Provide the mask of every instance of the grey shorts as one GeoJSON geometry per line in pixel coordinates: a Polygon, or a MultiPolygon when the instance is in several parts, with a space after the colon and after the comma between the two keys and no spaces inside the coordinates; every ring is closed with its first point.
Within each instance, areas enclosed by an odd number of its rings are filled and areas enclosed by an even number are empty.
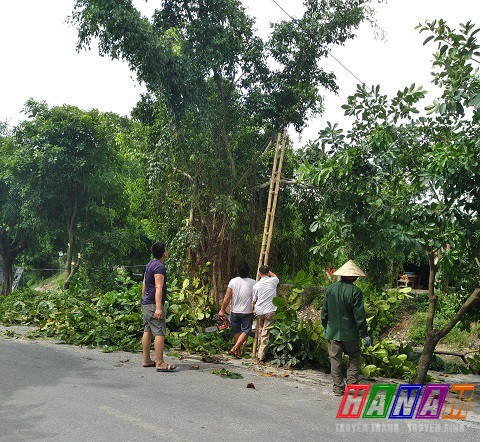
{"type": "Polygon", "coordinates": [[[144,331],[147,332],[151,332],[155,336],[165,336],[166,332],[166,310],[163,305],[162,312],[162,316],[161,320],[155,319],[154,315],[156,308],[156,304],[147,304],[142,306],[142,311],[144,331]]]}

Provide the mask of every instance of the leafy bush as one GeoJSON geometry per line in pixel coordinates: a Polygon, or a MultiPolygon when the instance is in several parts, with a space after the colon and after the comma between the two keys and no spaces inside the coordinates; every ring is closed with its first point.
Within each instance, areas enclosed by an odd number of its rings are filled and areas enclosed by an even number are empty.
{"type": "Polygon", "coordinates": [[[305,307],[312,305],[314,308],[319,309],[322,307],[325,296],[325,287],[317,284],[317,280],[309,275],[304,270],[300,270],[296,275],[294,279],[288,281],[288,286],[299,290],[300,288],[299,294],[302,306],[305,307]]]}
{"type": "Polygon", "coordinates": [[[214,325],[212,319],[219,309],[209,292],[209,286],[203,281],[208,268],[204,268],[200,275],[190,280],[185,278],[180,288],[176,285],[179,283],[175,279],[168,289],[169,294],[166,304],[167,313],[166,324],[169,332],[166,337],[166,341],[170,346],[191,351],[210,354],[222,350],[228,350],[231,346],[230,342],[232,338],[229,330],[220,332],[204,333],[205,327],[214,325]]]}
{"type": "Polygon", "coordinates": [[[327,347],[327,343],[323,335],[324,330],[322,326],[309,320],[299,320],[297,317],[297,311],[301,307],[300,294],[302,289],[293,288],[286,299],[279,297],[274,298],[273,302],[277,307],[276,320],[271,332],[271,339],[266,353],[273,358],[273,362],[278,365],[291,366],[304,366],[327,367],[330,365],[328,357],[327,347]]]}
{"type": "MultiPolygon", "coordinates": [[[[460,349],[475,346],[479,338],[479,322],[470,325],[470,329],[469,332],[462,328],[455,327],[440,341],[440,345],[449,345],[459,347],[460,349]]],[[[408,339],[415,344],[421,345],[425,342],[426,324],[426,313],[416,311],[411,320],[407,334],[408,339]]],[[[442,318],[438,313],[435,318],[434,324],[436,329],[443,327],[448,321],[446,318],[442,318]]]]}
{"type": "MultiPolygon", "coordinates": [[[[437,297],[437,316],[440,320],[449,321],[464,303],[469,295],[466,293],[464,294],[454,291],[443,292],[437,289],[435,293],[437,297]]],[[[460,330],[469,332],[472,324],[478,321],[479,323],[479,303],[474,303],[457,324],[454,327],[460,330]]],[[[414,306],[417,310],[417,311],[426,313],[428,311],[429,301],[427,293],[419,293],[414,295],[415,301],[414,306]]]]}
{"type": "Polygon", "coordinates": [[[419,356],[413,351],[412,347],[401,344],[398,345],[394,342],[390,340],[383,340],[363,349],[362,354],[362,361],[361,365],[363,374],[366,378],[370,378],[374,376],[385,376],[394,378],[411,379],[415,373],[419,356]]]}
{"type": "Polygon", "coordinates": [[[400,309],[402,302],[413,297],[409,294],[412,288],[404,288],[399,290],[392,290],[380,292],[374,290],[364,294],[364,301],[368,324],[370,333],[374,338],[379,337],[381,333],[396,322],[397,318],[397,313],[400,309]]]}

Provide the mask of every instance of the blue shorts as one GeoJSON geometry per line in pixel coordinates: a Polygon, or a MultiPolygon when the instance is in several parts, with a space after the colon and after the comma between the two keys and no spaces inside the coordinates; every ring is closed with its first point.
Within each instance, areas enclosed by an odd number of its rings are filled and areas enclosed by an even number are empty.
{"type": "Polygon", "coordinates": [[[230,319],[232,331],[233,335],[234,334],[246,333],[248,336],[252,335],[252,326],[254,317],[253,313],[236,313],[230,312],[230,319]]]}

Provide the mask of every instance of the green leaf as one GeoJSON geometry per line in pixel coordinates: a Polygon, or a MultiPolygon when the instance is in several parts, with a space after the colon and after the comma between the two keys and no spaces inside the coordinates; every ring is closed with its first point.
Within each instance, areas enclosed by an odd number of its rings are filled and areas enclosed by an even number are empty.
{"type": "Polygon", "coordinates": [[[278,308],[284,308],[287,306],[286,301],[282,298],[278,297],[274,297],[272,303],[278,308]]]}
{"type": "Polygon", "coordinates": [[[361,369],[362,373],[365,378],[371,378],[373,374],[374,374],[378,371],[377,366],[373,365],[366,365],[361,369]]]}

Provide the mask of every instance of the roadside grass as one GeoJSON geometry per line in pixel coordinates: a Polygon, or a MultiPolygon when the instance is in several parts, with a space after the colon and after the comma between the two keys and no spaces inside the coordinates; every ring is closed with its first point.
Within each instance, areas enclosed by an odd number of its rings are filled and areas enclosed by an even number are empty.
{"type": "MultiPolygon", "coordinates": [[[[438,345],[440,348],[441,346],[460,350],[471,350],[479,348],[479,342],[480,326],[478,322],[473,322],[470,326],[470,331],[463,330],[457,326],[446,336],[442,339],[438,345]]],[[[407,338],[412,342],[419,345],[423,344],[425,339],[426,313],[421,311],[415,311],[409,322],[409,327],[407,331],[407,338]]],[[[435,326],[438,328],[443,326],[447,321],[437,317],[435,319],[435,326]]]]}

